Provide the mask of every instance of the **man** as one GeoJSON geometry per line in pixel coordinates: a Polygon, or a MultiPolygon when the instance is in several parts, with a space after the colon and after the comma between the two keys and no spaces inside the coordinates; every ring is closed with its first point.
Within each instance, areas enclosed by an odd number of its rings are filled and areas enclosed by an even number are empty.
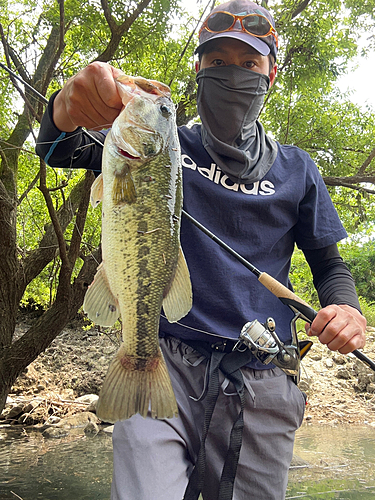
{"type": "MultiPolygon", "coordinates": [[[[287,286],[290,261],[295,243],[303,250],[312,270],[322,306],[309,331],[331,350],[347,353],[364,346],[366,321],[361,315],[352,277],[338,253],[336,243],[346,236],[317,168],[306,153],[294,147],[280,145],[267,136],[257,118],[265,95],[276,77],[277,36],[273,19],[267,10],[248,0],[233,0],[214,9],[203,23],[197,50],[198,111],[203,124],[179,128],[184,176],[184,209],[248,260],[287,286]]],[[[220,375],[221,387],[211,419],[207,411],[206,392],[210,394],[215,362],[233,349],[242,327],[248,321],[257,319],[263,323],[270,315],[276,320],[276,331],[283,342],[290,341],[291,311],[259,283],[246,269],[184,218],[181,227],[181,242],[192,278],[193,308],[178,324],[169,324],[162,315],[160,325],[161,346],[168,365],[179,408],[179,418],[160,420],[135,415],[128,420],[116,423],[114,431],[114,469],[111,500],[175,500],[196,498],[201,488],[204,500],[231,498],[234,477],[233,499],[280,500],[284,499],[295,434],[303,419],[305,399],[290,377],[274,365],[265,365],[254,358],[247,360],[241,371],[245,385],[242,445],[236,472],[235,446],[230,437],[233,423],[240,422],[241,409],[235,377],[220,375]],[[197,464],[185,497],[184,492],[196,460],[197,464]]],[[[43,120],[36,152],[53,167],[86,167],[100,171],[100,147],[80,148],[86,141],[79,127],[99,129],[112,123],[123,106],[113,80],[120,72],[107,64],[93,63],[69,80],[60,92],[53,96],[43,120]]]]}

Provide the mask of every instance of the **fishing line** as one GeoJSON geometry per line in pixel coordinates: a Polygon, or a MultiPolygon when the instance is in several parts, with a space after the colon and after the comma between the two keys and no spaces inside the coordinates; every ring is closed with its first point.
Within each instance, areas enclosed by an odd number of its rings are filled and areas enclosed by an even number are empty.
{"type": "MultiPolygon", "coordinates": [[[[221,339],[232,340],[234,339],[230,337],[225,337],[222,335],[220,335],[206,331],[189,326],[182,323],[178,321],[174,322],[174,323],[184,328],[188,329],[201,333],[211,336],[216,337],[221,339]]],[[[161,313],[160,316],[167,320],[168,321],[167,317],[161,313]]]]}
{"type": "MultiPolygon", "coordinates": [[[[59,140],[58,142],[63,142],[75,137],[81,134],[84,131],[79,129],[75,131],[68,136],[60,139],[59,140]]],[[[46,145],[53,144],[57,141],[53,140],[51,141],[36,141],[35,144],[38,145],[46,145]]]]}

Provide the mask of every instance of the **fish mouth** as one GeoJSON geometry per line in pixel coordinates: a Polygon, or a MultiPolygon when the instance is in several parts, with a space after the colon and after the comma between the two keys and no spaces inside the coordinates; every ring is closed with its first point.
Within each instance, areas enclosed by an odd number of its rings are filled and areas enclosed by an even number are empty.
{"type": "Polygon", "coordinates": [[[117,147],[117,153],[124,157],[131,160],[138,160],[142,158],[139,156],[135,156],[131,154],[127,151],[119,147],[117,147]]]}
{"type": "Polygon", "coordinates": [[[116,153],[122,157],[132,161],[145,159],[146,156],[143,150],[142,152],[135,147],[128,141],[124,139],[124,135],[127,135],[132,141],[140,145],[145,145],[146,137],[155,136],[155,130],[142,124],[141,126],[133,120],[128,120],[125,126],[121,126],[121,123],[114,122],[112,129],[113,144],[115,148],[116,153]],[[142,137],[142,134],[146,134],[146,136],[142,137]]]}

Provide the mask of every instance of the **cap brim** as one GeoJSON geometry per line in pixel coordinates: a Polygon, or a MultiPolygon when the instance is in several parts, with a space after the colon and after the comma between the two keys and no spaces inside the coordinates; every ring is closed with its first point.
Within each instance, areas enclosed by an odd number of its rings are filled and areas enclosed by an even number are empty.
{"type": "Polygon", "coordinates": [[[232,38],[240,40],[244,42],[255,49],[262,55],[266,56],[270,54],[270,47],[264,42],[259,38],[250,35],[242,31],[226,31],[228,32],[217,33],[213,33],[207,40],[202,43],[196,48],[195,53],[199,53],[204,47],[208,42],[221,38],[232,38]]]}

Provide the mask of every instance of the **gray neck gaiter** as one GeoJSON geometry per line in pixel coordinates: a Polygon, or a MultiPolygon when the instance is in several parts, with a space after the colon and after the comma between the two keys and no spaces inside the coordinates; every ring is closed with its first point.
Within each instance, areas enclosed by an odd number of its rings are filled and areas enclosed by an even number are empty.
{"type": "Polygon", "coordinates": [[[198,85],[197,101],[198,111],[202,121],[202,139],[203,145],[212,158],[221,169],[233,182],[246,183],[253,183],[263,178],[272,166],[277,155],[277,143],[266,135],[263,127],[257,120],[267,92],[269,88],[269,77],[235,65],[230,66],[206,68],[199,71],[196,78],[198,85]]]}

